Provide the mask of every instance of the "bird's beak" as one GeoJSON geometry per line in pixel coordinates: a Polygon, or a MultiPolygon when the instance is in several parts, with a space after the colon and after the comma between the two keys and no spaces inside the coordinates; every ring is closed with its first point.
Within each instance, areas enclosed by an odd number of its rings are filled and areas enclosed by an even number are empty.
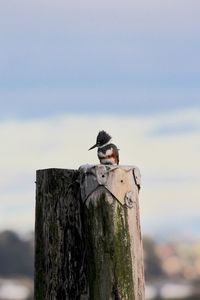
{"type": "Polygon", "coordinates": [[[88,151],[95,148],[96,146],[97,148],[97,144],[95,144],[95,145],[88,149],[88,151]]]}

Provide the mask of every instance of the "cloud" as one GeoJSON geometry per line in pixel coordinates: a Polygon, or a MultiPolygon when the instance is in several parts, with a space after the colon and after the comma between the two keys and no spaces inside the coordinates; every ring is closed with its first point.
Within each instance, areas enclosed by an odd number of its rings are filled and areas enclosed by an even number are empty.
{"type": "Polygon", "coordinates": [[[196,111],[192,110],[191,111],[185,110],[185,111],[184,115],[182,112],[179,116],[178,112],[169,118],[167,116],[163,118],[162,123],[161,123],[159,119],[157,126],[156,124],[151,133],[150,131],[149,134],[155,135],[163,137],[175,135],[176,136],[191,134],[200,132],[200,127],[199,110],[196,111]]]}
{"type": "MultiPolygon", "coordinates": [[[[0,230],[9,229],[18,231],[24,233],[34,230],[35,211],[34,190],[31,186],[28,192],[14,192],[12,184],[14,182],[10,182],[11,187],[10,188],[10,192],[2,194],[1,191],[0,210],[0,230]]],[[[33,181],[32,184],[33,186],[33,181]]]]}
{"type": "Polygon", "coordinates": [[[150,230],[153,235],[159,230],[164,230],[169,227],[169,219],[176,223],[176,217],[184,223],[184,218],[192,219],[194,215],[198,218],[200,209],[199,205],[199,186],[200,174],[198,161],[200,148],[199,137],[199,132],[192,131],[179,134],[155,135],[149,134],[157,128],[161,128],[167,124],[176,128],[177,124],[190,121],[199,124],[200,110],[184,110],[171,114],[166,114],[142,117],[104,115],[100,116],[85,115],[63,115],[45,119],[17,121],[1,121],[0,126],[0,138],[2,142],[0,151],[1,163],[0,175],[2,179],[0,186],[1,195],[0,208],[2,212],[1,227],[8,226],[15,228],[33,228],[34,213],[35,175],[36,169],[55,167],[62,168],[78,168],[81,164],[90,163],[97,163],[96,151],[88,151],[89,147],[94,144],[97,132],[102,129],[106,130],[114,137],[113,141],[120,147],[120,164],[138,165],[141,170],[143,183],[140,197],[141,211],[141,217],[144,231],[150,230]]]}
{"type": "Polygon", "coordinates": [[[196,131],[200,131],[200,126],[197,125],[192,123],[189,123],[185,124],[177,124],[177,126],[169,125],[161,127],[154,131],[153,134],[162,135],[174,135],[181,134],[186,135],[184,134],[196,131]]]}

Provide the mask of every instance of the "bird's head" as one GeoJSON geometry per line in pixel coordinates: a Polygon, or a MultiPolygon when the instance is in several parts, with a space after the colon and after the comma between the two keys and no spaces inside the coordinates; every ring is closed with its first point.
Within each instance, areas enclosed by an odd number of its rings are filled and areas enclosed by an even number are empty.
{"type": "Polygon", "coordinates": [[[90,150],[96,147],[102,146],[106,144],[111,140],[111,136],[106,132],[103,130],[99,132],[97,136],[96,142],[97,143],[88,150],[90,150]]]}

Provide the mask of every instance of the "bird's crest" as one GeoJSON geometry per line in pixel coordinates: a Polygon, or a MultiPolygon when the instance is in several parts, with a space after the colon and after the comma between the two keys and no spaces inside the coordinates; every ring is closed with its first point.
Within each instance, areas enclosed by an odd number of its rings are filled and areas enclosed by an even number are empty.
{"type": "Polygon", "coordinates": [[[99,132],[97,136],[96,143],[96,144],[101,145],[103,145],[107,143],[111,140],[112,137],[106,132],[103,130],[99,132]]]}

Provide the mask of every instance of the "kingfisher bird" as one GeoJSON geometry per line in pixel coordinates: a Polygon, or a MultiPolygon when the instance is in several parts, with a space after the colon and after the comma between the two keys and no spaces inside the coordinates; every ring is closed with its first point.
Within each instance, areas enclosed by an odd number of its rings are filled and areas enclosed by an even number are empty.
{"type": "Polygon", "coordinates": [[[94,149],[92,148],[98,147],[97,154],[101,164],[110,165],[120,164],[119,163],[119,154],[118,150],[119,150],[115,144],[111,143],[110,142],[111,138],[112,138],[108,133],[103,130],[99,132],[96,139],[96,144],[92,146],[89,150],[94,149]]]}

